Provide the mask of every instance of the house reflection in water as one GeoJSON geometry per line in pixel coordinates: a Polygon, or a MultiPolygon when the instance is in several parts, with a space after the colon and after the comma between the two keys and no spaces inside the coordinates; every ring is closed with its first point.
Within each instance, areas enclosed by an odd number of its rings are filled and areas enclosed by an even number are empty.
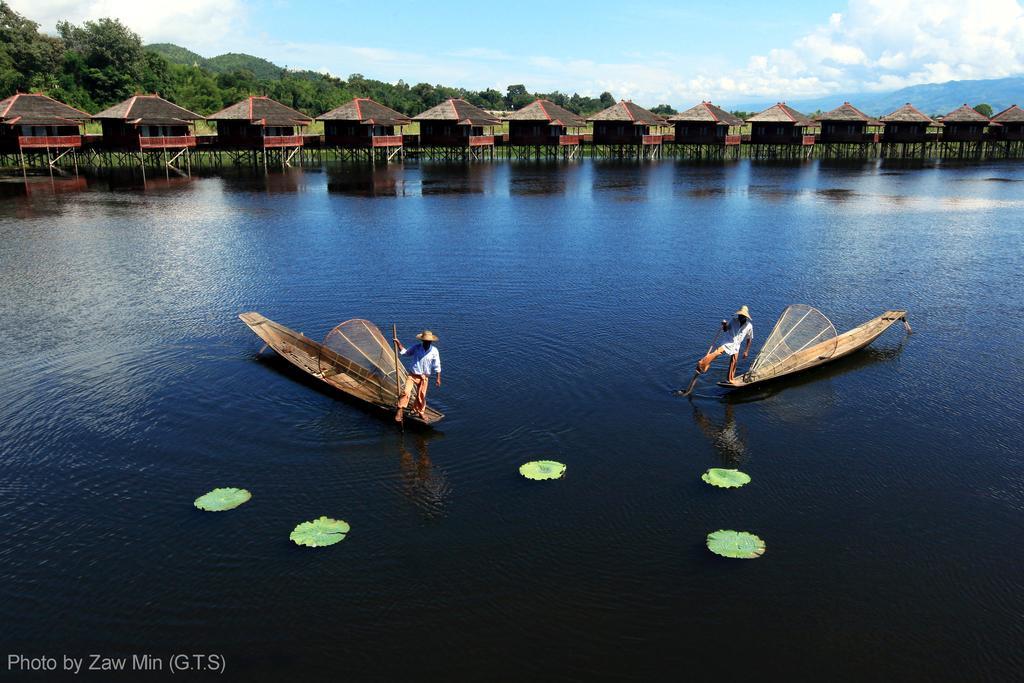
{"type": "Polygon", "coordinates": [[[328,192],[342,195],[368,197],[399,197],[419,194],[418,185],[406,185],[406,170],[399,166],[390,165],[382,166],[345,166],[328,167],[327,186],[328,192]]]}

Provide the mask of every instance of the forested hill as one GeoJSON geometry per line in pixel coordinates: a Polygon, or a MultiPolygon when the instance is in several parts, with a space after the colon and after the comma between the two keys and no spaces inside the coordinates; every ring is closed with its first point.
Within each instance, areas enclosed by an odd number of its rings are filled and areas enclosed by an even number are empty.
{"type": "Polygon", "coordinates": [[[146,51],[157,53],[172,64],[191,66],[199,66],[216,74],[229,73],[237,71],[248,71],[260,80],[273,80],[280,79],[286,70],[265,59],[242,53],[228,53],[208,59],[183,47],[168,43],[157,43],[144,46],[146,51]]]}

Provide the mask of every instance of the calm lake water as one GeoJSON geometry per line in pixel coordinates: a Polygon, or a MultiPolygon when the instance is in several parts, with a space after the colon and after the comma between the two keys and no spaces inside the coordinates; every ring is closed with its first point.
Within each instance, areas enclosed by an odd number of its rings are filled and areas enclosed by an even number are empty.
{"type": "Polygon", "coordinates": [[[558,165],[518,164],[347,166],[178,180],[129,178],[0,183],[0,318],[6,352],[0,375],[0,655],[220,653],[230,679],[273,680],[290,673],[347,680],[729,679],[749,675],[846,680],[1008,680],[1024,667],[1024,495],[1021,396],[1024,392],[1024,164],[928,165],[617,164],[588,162],[558,165]],[[423,326],[440,333],[445,385],[428,395],[448,416],[436,433],[410,433],[316,387],[267,350],[236,316],[252,309],[317,339],[342,320],[363,316],[409,340],[423,326]],[[865,352],[750,395],[727,398],[706,380],[692,402],[670,394],[686,382],[721,318],[749,304],[758,346],[789,303],[816,305],[843,331],[891,308],[907,308],[914,334],[894,326],[865,352]],[[765,539],[769,551],[757,561],[727,561],[706,551],[705,535],[720,528],[750,530],[765,539]],[[294,524],[322,515],[346,519],[353,527],[344,543],[316,551],[288,541],[294,524]],[[246,486],[255,497],[229,514],[200,513],[192,499],[216,486],[246,486]],[[743,490],[714,490],[699,479],[712,466],[740,467],[754,478],[743,490]],[[540,457],[568,463],[564,480],[537,483],[519,477],[518,465],[540,457]]]}

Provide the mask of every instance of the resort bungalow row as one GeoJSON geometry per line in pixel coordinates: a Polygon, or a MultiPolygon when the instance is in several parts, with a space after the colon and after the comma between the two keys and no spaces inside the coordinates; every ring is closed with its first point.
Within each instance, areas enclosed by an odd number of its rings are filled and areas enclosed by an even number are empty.
{"type": "MultiPolygon", "coordinates": [[[[507,115],[509,146],[577,146],[589,137],[595,146],[660,145],[668,141],[681,145],[739,145],[742,125],[750,125],[749,143],[761,146],[865,143],[912,144],[938,141],[952,144],[989,142],[1010,144],[1024,141],[1024,110],[1014,104],[990,118],[965,105],[934,119],[909,104],[876,119],[847,102],[813,119],[781,102],[743,121],[708,101],[666,119],[626,99],[585,118],[548,100],[539,99],[507,115]]],[[[103,136],[90,136],[87,147],[114,152],[170,151],[178,154],[196,146],[195,120],[215,121],[218,132],[211,148],[222,150],[298,149],[304,145],[303,130],[313,121],[308,115],[265,96],[250,96],[205,118],[154,94],[137,94],[92,116],[44,95],[18,93],[0,101],[0,154],[23,154],[36,150],[60,155],[83,146],[82,126],[90,119],[100,122],[103,136]]],[[[419,123],[419,146],[445,149],[494,148],[498,117],[462,99],[451,98],[411,118],[368,98],[357,98],[316,118],[324,122],[324,146],[343,149],[402,148],[402,128],[414,122],[419,123]]]]}

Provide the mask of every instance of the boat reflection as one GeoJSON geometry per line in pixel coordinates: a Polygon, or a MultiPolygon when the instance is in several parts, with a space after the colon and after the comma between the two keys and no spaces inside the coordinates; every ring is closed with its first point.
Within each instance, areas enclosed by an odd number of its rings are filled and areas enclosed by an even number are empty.
{"type": "Polygon", "coordinates": [[[736,422],[734,413],[735,407],[733,403],[725,402],[722,419],[718,421],[714,420],[699,408],[696,402],[692,403],[694,420],[701,431],[709,440],[725,465],[729,467],[737,467],[742,461],[746,455],[745,430],[736,422]]]}
{"type": "Polygon", "coordinates": [[[407,435],[403,433],[399,443],[400,466],[403,493],[421,512],[428,519],[435,519],[445,515],[452,494],[446,475],[435,467],[429,456],[428,445],[431,435],[420,433],[407,435]],[[411,448],[408,441],[412,441],[411,448]]]}

